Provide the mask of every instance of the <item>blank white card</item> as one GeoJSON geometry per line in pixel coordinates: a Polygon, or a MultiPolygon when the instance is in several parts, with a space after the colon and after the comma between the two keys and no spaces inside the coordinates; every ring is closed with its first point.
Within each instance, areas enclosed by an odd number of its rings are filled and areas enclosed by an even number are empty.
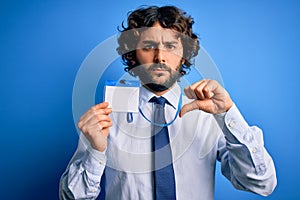
{"type": "Polygon", "coordinates": [[[114,113],[115,112],[138,112],[139,98],[139,87],[132,87],[112,86],[107,86],[106,84],[105,89],[105,101],[108,102],[114,113]]]}

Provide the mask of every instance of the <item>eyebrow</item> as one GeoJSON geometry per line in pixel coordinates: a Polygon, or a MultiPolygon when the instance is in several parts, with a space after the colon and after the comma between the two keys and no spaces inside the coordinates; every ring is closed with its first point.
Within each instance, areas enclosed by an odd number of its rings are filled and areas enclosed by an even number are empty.
{"type": "Polygon", "coordinates": [[[152,40],[145,40],[141,42],[144,44],[155,44],[158,43],[152,40]]]}
{"type": "MultiPolygon", "coordinates": [[[[144,44],[157,44],[157,42],[153,40],[145,40],[141,42],[144,44]]],[[[180,42],[176,41],[167,41],[162,43],[166,44],[177,44],[180,42]]]]}

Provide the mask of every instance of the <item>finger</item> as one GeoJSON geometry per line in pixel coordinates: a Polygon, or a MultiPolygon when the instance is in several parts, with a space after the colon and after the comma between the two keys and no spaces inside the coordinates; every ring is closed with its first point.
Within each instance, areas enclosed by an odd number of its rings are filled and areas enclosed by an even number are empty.
{"type": "Polygon", "coordinates": [[[184,91],[186,95],[189,99],[197,99],[197,97],[195,93],[191,88],[190,86],[185,88],[184,87],[184,91]]]}
{"type": "Polygon", "coordinates": [[[102,121],[98,123],[101,125],[102,129],[111,127],[112,126],[112,122],[110,121],[102,121]]]}
{"type": "Polygon", "coordinates": [[[204,80],[200,82],[197,87],[194,88],[195,93],[197,97],[197,99],[201,99],[199,100],[205,99],[205,95],[203,90],[207,84],[207,82],[208,81],[204,80]]]}
{"type": "Polygon", "coordinates": [[[190,86],[192,90],[194,90],[201,84],[207,81],[206,79],[203,79],[199,81],[194,83],[190,86]]]}
{"type": "Polygon", "coordinates": [[[217,112],[216,111],[215,106],[212,101],[213,100],[207,99],[203,100],[196,100],[184,105],[181,110],[179,114],[180,118],[181,117],[188,112],[192,111],[193,110],[202,110],[206,112],[213,113],[217,112]]]}
{"type": "Polygon", "coordinates": [[[210,80],[207,82],[207,86],[203,89],[204,91],[204,95],[205,93],[206,98],[211,98],[215,96],[217,94],[221,94],[225,92],[224,88],[216,81],[214,80],[210,80]]]}
{"type": "Polygon", "coordinates": [[[197,100],[195,100],[189,103],[184,105],[181,109],[179,113],[179,117],[181,117],[188,112],[194,110],[199,109],[197,102],[197,100]]]}
{"type": "Polygon", "coordinates": [[[205,85],[202,91],[204,96],[204,99],[208,98],[212,98],[214,95],[214,93],[210,90],[208,85],[205,85]]]}
{"type": "Polygon", "coordinates": [[[91,113],[95,113],[93,112],[100,110],[105,110],[106,112],[110,111],[108,110],[112,108],[107,107],[109,106],[108,102],[103,102],[98,104],[97,104],[91,107],[81,118],[83,118],[91,113]]]}
{"type": "Polygon", "coordinates": [[[92,117],[96,115],[109,115],[112,111],[112,109],[111,108],[99,109],[94,109],[94,107],[93,107],[85,113],[80,119],[80,121],[86,122],[87,121],[92,117]]]}
{"type": "Polygon", "coordinates": [[[96,110],[100,109],[104,109],[109,107],[109,103],[107,102],[104,102],[97,104],[90,109],[92,109],[96,110]]]}
{"type": "Polygon", "coordinates": [[[110,121],[112,121],[110,117],[107,115],[95,115],[93,116],[92,116],[85,121],[79,121],[78,126],[80,128],[85,125],[91,125],[96,124],[102,121],[112,122],[110,121]]]}
{"type": "Polygon", "coordinates": [[[218,88],[219,88],[220,85],[217,81],[213,80],[209,80],[207,84],[210,90],[213,91],[218,88]]]}
{"type": "Polygon", "coordinates": [[[110,108],[108,103],[107,102],[103,102],[103,103],[98,104],[92,107],[87,113],[87,114],[92,113],[99,114],[103,114],[107,115],[111,113],[112,112],[112,108],[110,108]]]}
{"type": "Polygon", "coordinates": [[[107,115],[94,115],[90,116],[91,117],[84,119],[86,120],[82,120],[78,122],[78,126],[81,130],[82,126],[88,125],[91,125],[99,123],[103,121],[111,122],[112,121],[110,117],[107,115]]]}
{"type": "Polygon", "coordinates": [[[108,111],[103,110],[99,110],[95,111],[89,113],[83,117],[82,117],[78,123],[78,127],[81,129],[82,126],[88,124],[95,124],[101,121],[111,121],[111,119],[106,113],[110,112],[109,111],[109,109],[107,109],[108,111]]]}
{"type": "Polygon", "coordinates": [[[201,80],[201,81],[196,82],[192,84],[192,85],[185,88],[184,91],[186,95],[189,99],[197,99],[197,95],[196,95],[194,90],[196,89],[194,88],[198,88],[196,87],[204,81],[205,80],[201,80]]]}
{"type": "Polygon", "coordinates": [[[93,135],[97,133],[102,131],[104,129],[108,128],[112,126],[112,121],[102,121],[100,122],[96,121],[96,123],[93,123],[91,122],[83,125],[81,129],[83,133],[86,133],[84,134],[91,136],[89,137],[93,137],[93,135]]]}

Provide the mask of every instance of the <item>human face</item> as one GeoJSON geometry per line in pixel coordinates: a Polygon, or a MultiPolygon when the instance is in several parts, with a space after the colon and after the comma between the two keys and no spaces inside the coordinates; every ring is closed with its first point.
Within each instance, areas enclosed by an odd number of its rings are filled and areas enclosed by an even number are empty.
{"type": "Polygon", "coordinates": [[[183,49],[181,40],[178,33],[170,29],[162,28],[159,23],[155,23],[152,27],[145,30],[141,33],[138,43],[137,42],[136,55],[137,61],[139,65],[135,70],[135,72],[139,77],[143,85],[154,92],[162,92],[166,91],[174,85],[174,84],[181,76],[179,71],[184,61],[182,57],[183,55],[183,49]]]}

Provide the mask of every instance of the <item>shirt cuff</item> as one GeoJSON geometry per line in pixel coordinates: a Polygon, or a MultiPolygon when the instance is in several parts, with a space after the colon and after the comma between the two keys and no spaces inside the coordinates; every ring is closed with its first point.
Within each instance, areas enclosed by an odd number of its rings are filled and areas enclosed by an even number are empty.
{"type": "Polygon", "coordinates": [[[262,174],[265,172],[264,155],[264,150],[263,143],[262,132],[259,128],[254,126],[250,127],[241,114],[236,106],[237,105],[233,105],[227,112],[224,118],[224,122],[227,130],[223,131],[227,141],[230,143],[235,144],[239,143],[245,145],[249,151],[254,165],[256,169],[257,174],[262,174]]]}
{"type": "Polygon", "coordinates": [[[102,175],[104,169],[106,164],[106,157],[105,152],[101,152],[96,150],[89,146],[83,159],[83,167],[88,171],[96,175],[102,175]]]}
{"type": "Polygon", "coordinates": [[[228,110],[224,116],[224,124],[229,131],[224,131],[224,133],[227,138],[229,142],[236,143],[237,140],[242,143],[246,142],[250,142],[254,139],[253,138],[247,137],[247,130],[249,129],[249,125],[248,124],[245,120],[244,118],[239,111],[235,104],[233,104],[233,106],[228,110]]]}

